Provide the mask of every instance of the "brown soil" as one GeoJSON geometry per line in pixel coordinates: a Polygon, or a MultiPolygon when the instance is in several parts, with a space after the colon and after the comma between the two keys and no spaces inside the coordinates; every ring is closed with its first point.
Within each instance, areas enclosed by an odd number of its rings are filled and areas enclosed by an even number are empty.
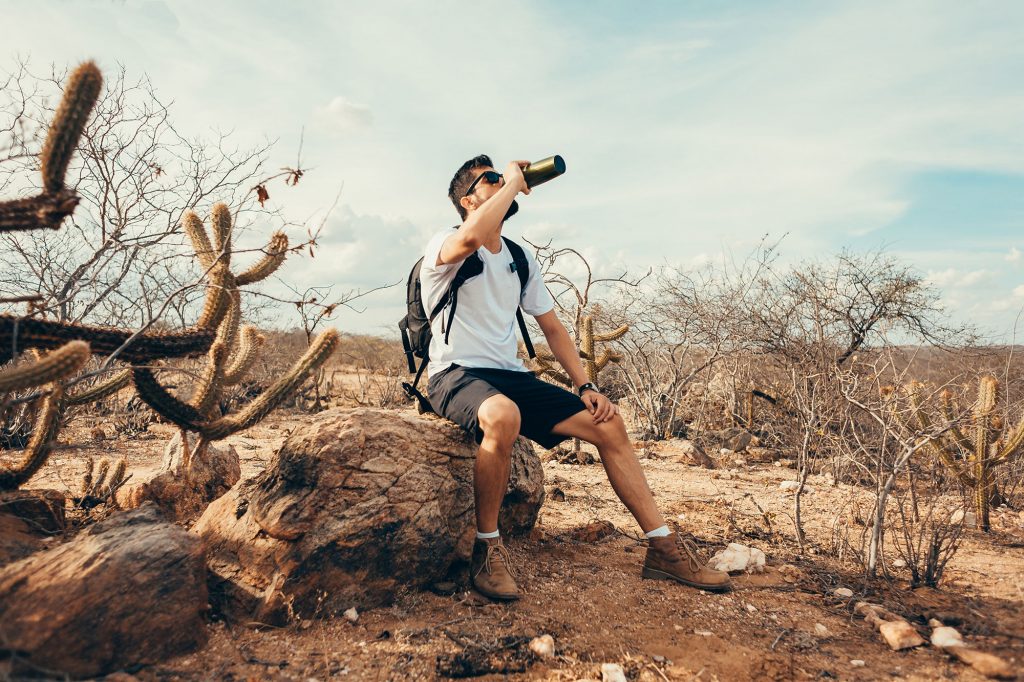
{"type": "MultiPolygon", "coordinates": [[[[971,533],[948,570],[941,590],[909,590],[898,569],[891,581],[866,588],[852,564],[839,562],[832,551],[837,535],[862,533],[849,509],[871,495],[850,486],[833,487],[811,477],[815,492],[803,498],[808,547],[798,555],[790,518],[792,494],[779,491],[779,481],[795,477],[792,470],[767,464],[736,465],[732,456],[715,472],[677,463],[671,442],[645,447],[643,464],[663,513],[710,552],[734,541],[761,548],[769,557],[767,573],[735,579],[735,591],[725,595],[706,594],[678,585],[639,579],[644,550],[636,526],[611,489],[600,465],[545,464],[546,483],[564,491],[564,502],[549,494],[537,530],[528,538],[509,541],[524,599],[511,605],[483,603],[465,590],[464,574],[456,585],[398,594],[393,606],[361,613],[353,624],[339,614],[278,629],[248,623],[211,622],[211,640],[204,650],[133,673],[142,680],[322,680],[330,678],[384,680],[431,679],[490,671],[480,679],[601,679],[601,663],[620,663],[631,680],[939,679],[979,680],[979,674],[930,647],[892,653],[870,626],[852,612],[856,599],[879,601],[912,621],[927,638],[926,618],[937,615],[958,628],[972,646],[1001,655],[1017,667],[1024,663],[1024,522],[1016,511],[994,511],[993,534],[971,533]],[[546,633],[554,636],[556,656],[544,661],[535,660],[526,648],[531,637],[546,633]],[[616,530],[605,536],[599,525],[583,533],[580,528],[594,521],[611,522],[616,530]],[[855,591],[854,599],[835,597],[832,590],[843,585],[855,591]],[[828,634],[816,633],[815,624],[826,626],[828,634]]],[[[158,465],[171,428],[158,424],[141,436],[84,442],[94,423],[66,428],[61,438],[85,445],[60,447],[31,487],[76,489],[87,457],[128,456],[131,472],[158,465]]],[[[245,434],[231,438],[242,459],[243,478],[262,468],[292,428],[311,417],[278,412],[245,434]]]]}

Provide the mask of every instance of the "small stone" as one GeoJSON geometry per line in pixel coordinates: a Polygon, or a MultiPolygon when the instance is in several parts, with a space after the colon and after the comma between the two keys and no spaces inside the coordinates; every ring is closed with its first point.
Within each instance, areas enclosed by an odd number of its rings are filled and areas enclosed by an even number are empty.
{"type": "Polygon", "coordinates": [[[727,448],[720,448],[719,454],[723,456],[726,456],[735,454],[735,452],[734,451],[727,448]]]}
{"type": "MultiPolygon", "coordinates": [[[[782,491],[787,492],[792,491],[794,492],[800,489],[800,481],[785,480],[780,483],[779,488],[782,491]]],[[[814,490],[811,486],[804,484],[802,491],[803,494],[810,494],[814,492],[814,490]]]]}
{"type": "Polygon", "coordinates": [[[853,667],[865,667],[865,662],[864,660],[856,659],[852,659],[849,664],[853,667]]]}
{"type": "Polygon", "coordinates": [[[694,634],[700,636],[706,637],[710,637],[714,635],[711,631],[703,630],[694,630],[694,634]]]}
{"type": "Polygon", "coordinates": [[[546,634],[532,639],[529,644],[529,649],[540,658],[551,658],[554,654],[554,641],[552,635],[546,634]]]}
{"type": "Polygon", "coordinates": [[[998,656],[969,648],[965,646],[955,646],[943,650],[952,654],[965,663],[971,666],[979,673],[987,677],[999,679],[1017,679],[1016,672],[1010,664],[998,656]]]}
{"type": "Polygon", "coordinates": [[[820,623],[816,623],[814,627],[815,633],[820,637],[826,637],[830,635],[828,628],[824,625],[820,623]]]}
{"type": "Polygon", "coordinates": [[[685,520],[686,516],[685,517],[685,513],[679,513],[676,518],[681,521],[685,520]]]}
{"type": "Polygon", "coordinates": [[[849,598],[853,597],[853,591],[848,588],[837,588],[834,590],[834,594],[839,597],[845,598],[849,598]]]}
{"type": "Polygon", "coordinates": [[[652,660],[657,663],[664,663],[666,659],[661,655],[655,654],[653,655],[652,656],[652,660]]]}
{"type": "Polygon", "coordinates": [[[758,610],[753,604],[747,603],[746,602],[745,607],[748,612],[752,614],[756,613],[758,610]]]}
{"type": "Polygon", "coordinates": [[[781,468],[783,465],[781,460],[778,460],[773,462],[773,466],[779,468],[781,468]]]}
{"type": "Polygon", "coordinates": [[[708,565],[715,570],[730,572],[745,571],[749,573],[760,573],[764,571],[766,557],[763,551],[737,543],[730,543],[725,550],[719,551],[712,557],[708,565]]]}
{"type": "Polygon", "coordinates": [[[903,568],[907,566],[906,560],[901,559],[895,559],[892,563],[893,568],[903,568]]]}
{"type": "Polygon", "coordinates": [[[742,459],[735,459],[734,462],[738,467],[745,467],[747,463],[746,460],[742,459]]]}
{"type": "Polygon", "coordinates": [[[879,630],[886,642],[892,650],[897,651],[909,648],[913,648],[925,644],[925,640],[920,635],[914,627],[904,620],[886,621],[879,626],[879,630]]]}
{"type": "Polygon", "coordinates": [[[359,617],[358,610],[354,607],[344,611],[343,616],[350,622],[354,624],[358,621],[359,617]]]}
{"type": "Polygon", "coordinates": [[[613,663],[605,663],[601,665],[602,682],[628,682],[623,669],[621,665],[613,663]]]}
{"type": "Polygon", "coordinates": [[[931,635],[930,640],[933,646],[940,648],[944,648],[964,645],[964,641],[960,633],[951,627],[940,625],[935,627],[931,635]]]}
{"type": "Polygon", "coordinates": [[[301,630],[305,630],[309,629],[312,625],[312,620],[308,619],[304,619],[299,622],[299,627],[301,630]]]}
{"type": "Polygon", "coordinates": [[[676,631],[683,631],[685,628],[682,626],[678,624],[676,624],[673,626],[676,631]]]}

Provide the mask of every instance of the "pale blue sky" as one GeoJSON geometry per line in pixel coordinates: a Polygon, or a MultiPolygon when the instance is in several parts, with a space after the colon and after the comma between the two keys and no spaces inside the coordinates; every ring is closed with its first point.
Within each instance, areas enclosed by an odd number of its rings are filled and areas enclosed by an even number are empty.
{"type": "MultiPolygon", "coordinates": [[[[603,271],[669,262],[685,264],[747,251],[765,234],[788,236],[781,247],[785,259],[819,257],[847,246],[861,250],[883,245],[915,265],[940,288],[951,313],[1006,336],[1024,300],[1024,95],[1024,2],[515,2],[102,2],[0,1],[5,21],[0,36],[9,56],[30,54],[33,64],[68,64],[91,56],[105,69],[122,62],[131,74],[147,73],[187,134],[234,129],[240,143],[279,137],[274,163],[291,164],[301,128],[306,127],[304,163],[315,168],[298,187],[273,193],[292,217],[316,216],[345,184],[316,260],[290,261],[281,276],[303,285],[334,283],[340,288],[367,287],[402,278],[428,235],[458,221],[445,195],[451,173],[466,158],[485,151],[499,162],[561,153],[569,168],[567,175],[527,196],[507,232],[581,249],[603,271]]],[[[347,331],[388,332],[402,312],[401,287],[365,299],[366,313],[342,312],[337,325],[347,331]]]]}

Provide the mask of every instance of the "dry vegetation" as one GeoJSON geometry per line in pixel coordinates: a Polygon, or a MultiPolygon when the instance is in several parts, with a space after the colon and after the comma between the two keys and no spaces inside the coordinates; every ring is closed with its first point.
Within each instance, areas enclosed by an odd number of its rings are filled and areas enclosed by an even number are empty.
{"type": "MultiPolygon", "coordinates": [[[[197,652],[131,670],[140,679],[423,679],[480,675],[549,679],[600,677],[600,663],[620,663],[629,679],[979,679],[980,673],[933,647],[892,652],[854,606],[860,599],[883,605],[928,637],[930,618],[957,628],[974,648],[993,652],[1014,668],[1024,660],[1024,456],[1024,367],[1016,348],[982,345],[970,327],[951,323],[921,275],[885,253],[843,253],[821,261],[782,265],[775,245],[764,244],[747,258],[691,269],[667,266],[635,278],[596,279],[578,251],[538,245],[547,280],[592,376],[620,403],[657,498],[668,516],[710,553],[733,541],[762,549],[769,556],[767,573],[740,576],[731,596],[714,596],[638,579],[643,543],[586,446],[542,453],[547,495],[536,529],[511,545],[528,598],[510,607],[475,600],[458,571],[430,591],[399,590],[392,605],[348,619],[331,612],[272,628],[209,617],[210,644],[197,652]],[[532,637],[552,634],[556,656],[540,660],[526,648],[532,637]],[[583,262],[582,279],[565,275],[569,261],[583,262]]],[[[176,432],[199,434],[195,447],[183,436],[174,480],[194,481],[190,462],[218,439],[238,450],[243,480],[265,469],[285,437],[331,407],[412,410],[399,385],[407,373],[399,342],[370,336],[317,334],[352,294],[331,297],[329,288],[295,293],[299,324],[289,332],[238,327],[243,315],[255,319],[268,299],[247,287],[270,274],[288,252],[314,247],[315,235],[296,247],[275,236],[247,270],[231,269],[232,237],[288,221],[267,207],[266,148],[237,153],[223,140],[201,142],[182,139],[147,82],[129,83],[122,72],[106,85],[82,134],[76,162],[62,161],[59,184],[44,160],[42,186],[34,186],[40,133],[55,115],[42,96],[65,78],[38,79],[20,64],[6,80],[0,130],[0,189],[7,195],[41,195],[1,205],[5,345],[16,350],[4,370],[0,481],[6,490],[56,490],[67,502],[67,525],[39,547],[56,546],[103,519],[122,513],[118,490],[160,472],[163,446],[176,432]],[[210,236],[194,226],[217,198],[210,236]],[[94,324],[123,330],[108,339],[94,324]],[[54,215],[55,202],[74,215],[54,215]]],[[[561,378],[541,347],[535,371],[555,382],[561,378]]],[[[298,167],[282,175],[292,185],[303,175],[298,167]]]]}

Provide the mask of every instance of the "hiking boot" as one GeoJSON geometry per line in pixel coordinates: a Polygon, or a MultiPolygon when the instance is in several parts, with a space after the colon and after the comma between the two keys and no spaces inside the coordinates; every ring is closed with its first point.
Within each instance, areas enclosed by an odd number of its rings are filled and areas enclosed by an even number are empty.
{"type": "Polygon", "coordinates": [[[470,569],[471,581],[475,589],[483,595],[492,599],[510,601],[520,599],[520,594],[510,569],[510,556],[508,551],[501,542],[500,538],[493,539],[477,539],[474,544],[470,569]]]}
{"type": "Polygon", "coordinates": [[[676,532],[668,536],[649,538],[649,544],[642,572],[642,578],[672,580],[686,585],[707,591],[727,591],[730,587],[730,579],[728,573],[706,567],[699,558],[696,547],[691,539],[680,537],[676,532]]]}

